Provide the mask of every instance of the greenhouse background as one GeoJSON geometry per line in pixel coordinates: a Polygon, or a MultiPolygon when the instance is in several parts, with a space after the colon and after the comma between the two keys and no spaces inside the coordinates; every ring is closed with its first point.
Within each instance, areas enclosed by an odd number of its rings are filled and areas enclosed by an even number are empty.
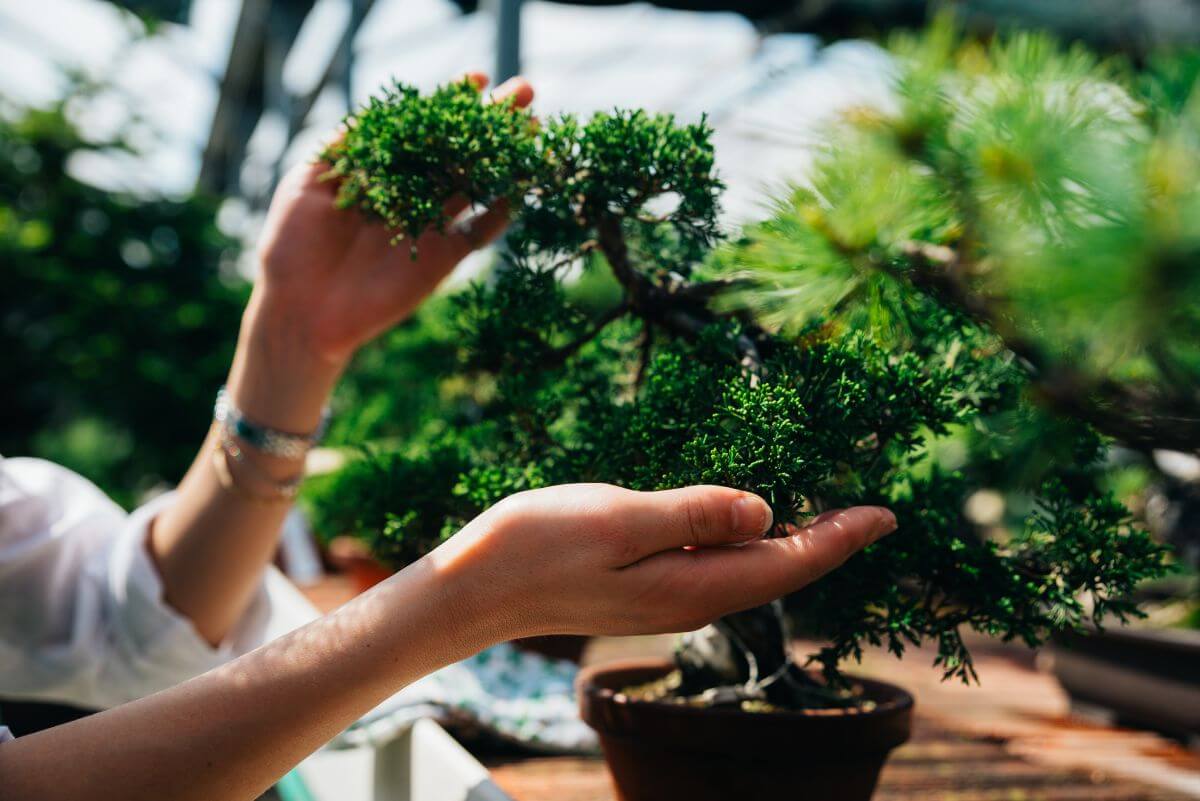
{"type": "MultiPolygon", "coordinates": [[[[678,126],[711,125],[715,178],[725,186],[716,221],[729,242],[718,266],[765,251],[780,271],[810,267],[786,239],[807,226],[834,243],[827,251],[853,265],[861,287],[833,304],[828,323],[794,312],[798,342],[844,327],[891,331],[883,315],[844,311],[863,297],[885,297],[872,275],[894,269],[894,253],[837,240],[836,223],[816,215],[849,119],[869,132],[906,113],[904,36],[935,41],[950,19],[967,42],[949,63],[973,80],[992,67],[989,48],[1031,31],[1065,40],[1063,65],[1088,48],[1105,80],[1142,89],[1152,72],[1185,100],[1096,92],[1103,114],[1161,124],[1151,154],[1196,147],[1185,88],[1200,84],[1200,3],[1193,0],[967,0],[945,3],[905,0],[566,2],[523,0],[46,0],[0,3],[0,318],[0,459],[34,455],[78,472],[127,510],[163,499],[192,465],[237,344],[239,321],[261,271],[258,251],[271,198],[288,169],[314,161],[344,120],[395,81],[430,93],[470,72],[529,79],[539,121],[628,108],[669,115],[678,126]]],[[[962,666],[946,638],[913,645],[902,663],[891,658],[893,639],[867,637],[861,675],[898,684],[917,699],[910,735],[881,773],[875,801],[1078,801],[1177,801],[1200,797],[1200,457],[1188,444],[1200,429],[1199,351],[1176,331],[1198,331],[1193,205],[1157,229],[1175,248],[1135,250],[1179,269],[1160,285],[1162,303],[1111,335],[1111,364],[1101,342],[1095,391],[1114,405],[1072,405],[1071,386],[1034,385],[1007,441],[966,423],[938,443],[936,457],[981,483],[961,505],[961,517],[1004,556],[1021,519],[1041,514],[1021,482],[1044,467],[1070,496],[1101,488],[1129,508],[1114,527],[1149,531],[1168,569],[1113,605],[1137,603],[1149,616],[1129,628],[1083,626],[1043,641],[1001,626],[964,635],[975,661],[962,666]],[[1147,418],[1105,429],[1145,380],[1147,418]],[[1126,339],[1151,354],[1124,362],[1126,339]]],[[[507,268],[526,265],[504,240],[467,256],[422,311],[362,349],[333,396],[328,436],[303,462],[308,480],[287,517],[274,558],[289,619],[271,637],[343,606],[414,559],[403,536],[443,510],[425,495],[442,492],[485,508],[510,489],[540,488],[542,464],[471,466],[442,488],[415,486],[452,433],[485,452],[500,390],[473,370],[470,335],[487,340],[486,316],[470,303],[500,302],[507,268]],[[414,508],[380,506],[380,496],[400,494],[414,508]]],[[[588,638],[552,635],[508,640],[419,679],[380,704],[291,771],[262,798],[283,801],[431,801],[471,799],[637,801],[611,752],[601,758],[592,712],[578,694],[610,660],[675,658],[674,635],[588,638]]],[[[621,284],[594,267],[612,256],[589,241],[569,258],[560,300],[578,312],[579,346],[627,347],[642,354],[621,391],[636,399],[667,324],[647,312],[642,338],[603,330],[631,307],[621,284]]],[[[984,301],[926,274],[911,285],[950,297],[1000,333],[1001,350],[964,346],[985,370],[1010,362],[1036,375],[1060,330],[1040,322],[1010,330],[984,301]]],[[[26,714],[33,730],[92,712],[7,694],[0,658],[0,720],[21,738],[26,714]]],[[[816,652],[828,631],[781,625],[785,661],[816,652]]],[[[662,279],[672,292],[741,286],[744,274],[697,273],[713,283],[692,285],[691,266],[662,279]]],[[[949,248],[907,248],[897,251],[950,271],[965,267],[949,248]]],[[[958,246],[962,229],[933,215],[913,227],[958,246]]],[[[752,390],[773,377],[752,346],[740,355],[752,390]]],[[[806,603],[833,610],[837,598],[794,596],[774,605],[780,618],[806,603]]],[[[1064,167],[1129,179],[1117,164],[1082,164],[1067,153],[1064,167]]],[[[711,320],[734,319],[766,338],[749,311],[720,309],[711,320]]],[[[1182,167],[1160,184],[1186,198],[1192,173],[1182,167]]],[[[1083,287],[1062,283],[1084,299],[1061,304],[1065,321],[1095,299],[1083,287]]],[[[469,519],[445,513],[435,544],[469,519]]],[[[933,360],[953,373],[959,341],[933,360]]],[[[907,157],[929,143],[915,135],[898,149],[907,157]]],[[[923,601],[936,629],[940,598],[923,601]]],[[[1110,585],[1099,578],[1086,587],[1098,599],[1110,585]]],[[[986,258],[969,279],[991,280],[986,258]]],[[[1076,527],[1094,534],[1090,506],[1076,527]]],[[[1032,157],[1056,158],[1051,142],[1032,157]]],[[[1112,253],[1136,252],[1115,238],[1112,253]]],[[[912,440],[944,434],[923,427],[912,440]]],[[[879,356],[890,369],[905,356],[879,356]]]]}

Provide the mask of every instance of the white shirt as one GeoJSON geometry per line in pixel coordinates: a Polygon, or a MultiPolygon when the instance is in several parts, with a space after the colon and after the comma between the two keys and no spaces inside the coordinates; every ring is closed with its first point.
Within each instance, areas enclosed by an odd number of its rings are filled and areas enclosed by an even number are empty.
{"type": "Polygon", "coordinates": [[[86,479],[60,466],[38,459],[0,457],[0,697],[58,702],[89,708],[108,708],[166,688],[211,669],[315,618],[317,612],[277,570],[269,567],[251,605],[225,642],[214,649],[197,633],[192,624],[163,602],[161,581],[146,549],[147,530],[155,515],[173,501],[168,493],[128,515],[86,479]]]}

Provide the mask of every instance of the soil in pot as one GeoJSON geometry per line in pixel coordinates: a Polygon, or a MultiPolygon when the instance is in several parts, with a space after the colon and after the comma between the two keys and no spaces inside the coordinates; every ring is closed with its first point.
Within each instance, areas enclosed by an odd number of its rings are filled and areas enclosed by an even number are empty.
{"type": "Polygon", "coordinates": [[[631,699],[621,690],[661,679],[674,668],[668,661],[644,660],[602,665],[582,670],[577,683],[582,717],[598,733],[620,801],[727,801],[731,799],[761,801],[869,801],[888,753],[911,735],[913,698],[900,687],[856,678],[872,705],[869,710],[847,709],[771,712],[748,712],[732,707],[706,707],[631,699]]]}

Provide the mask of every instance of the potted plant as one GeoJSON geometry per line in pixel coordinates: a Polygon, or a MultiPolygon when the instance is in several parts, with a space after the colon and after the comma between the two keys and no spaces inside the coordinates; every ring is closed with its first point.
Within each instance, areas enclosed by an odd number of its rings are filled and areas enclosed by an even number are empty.
{"type": "Polygon", "coordinates": [[[1200,736],[1200,678],[1195,667],[1200,661],[1200,589],[1195,576],[1175,575],[1139,588],[1137,596],[1148,613],[1146,619],[1129,628],[1100,630],[1092,626],[1080,632],[1070,632],[1057,639],[1046,660],[1076,708],[1103,714],[1122,725],[1151,729],[1189,743],[1200,736]]]}
{"type": "Polygon", "coordinates": [[[1169,543],[1184,568],[1165,578],[1142,585],[1135,594],[1147,616],[1129,628],[1102,630],[1092,627],[1058,637],[1044,660],[1069,696],[1073,707],[1091,714],[1098,713],[1122,725],[1150,729],[1189,743],[1200,738],[1200,673],[1194,668],[1200,661],[1200,546],[1200,458],[1159,450],[1152,462],[1158,470],[1141,494],[1149,527],[1162,540],[1169,543]]]}
{"type": "Polygon", "coordinates": [[[581,674],[581,709],[599,733],[622,798],[792,798],[800,786],[814,799],[868,799],[887,753],[908,737],[912,699],[901,689],[843,674],[840,664],[871,643],[901,654],[907,645],[933,640],[945,677],[975,677],[962,632],[968,628],[1036,647],[1054,632],[1137,612],[1128,595],[1138,582],[1163,572],[1166,557],[1106,484],[1110,437],[1148,448],[1181,429],[1158,416],[1171,383],[1141,381],[1149,372],[1093,382],[1092,354],[1063,332],[1094,332],[1093,321],[1069,303],[1025,290],[1036,268],[1048,271],[1050,289],[1073,298],[1078,251],[1087,242],[1099,270],[1127,270],[1128,251],[1096,250],[1133,223],[1093,212],[1118,187],[1105,176],[1154,150],[1145,119],[1113,100],[1133,98],[1086,56],[1034,36],[961,49],[947,25],[898,47],[897,109],[857,113],[817,162],[808,184],[780,201],[773,217],[722,244],[710,128],[635,111],[544,119],[536,126],[512,108],[482,105],[469,84],[447,85],[427,97],[400,86],[351,117],[345,138],[325,153],[341,201],[395,228],[399,246],[428,225],[450,225],[442,210],[449,196],[510,203],[515,216],[506,254],[487,278],[452,299],[459,387],[474,399],[473,413],[440,419],[435,435],[353,460],[315,500],[317,508],[340,510],[379,552],[400,563],[419,557],[473,516],[510,493],[564,482],[603,481],[640,489],[718,482],[756,492],[773,505],[776,537],[827,511],[858,502],[893,508],[901,529],[795,597],[730,616],[683,639],[673,664],[606,666],[581,674]],[[999,515],[981,512],[980,494],[1001,473],[1011,500],[999,515]],[[791,659],[789,645],[798,630],[827,643],[804,663],[791,659]],[[1021,325],[1005,305],[1030,300],[1032,310],[1060,315],[1021,325]],[[571,294],[580,269],[586,297],[571,294]]]}

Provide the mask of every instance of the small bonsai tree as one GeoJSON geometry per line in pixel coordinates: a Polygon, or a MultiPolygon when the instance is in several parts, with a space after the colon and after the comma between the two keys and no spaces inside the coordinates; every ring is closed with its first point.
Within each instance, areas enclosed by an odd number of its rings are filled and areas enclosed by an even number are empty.
{"type": "MultiPolygon", "coordinates": [[[[817,164],[809,183],[781,202],[772,218],[721,245],[710,129],[632,110],[532,122],[524,112],[481,102],[469,84],[449,85],[426,97],[400,85],[351,117],[345,138],[325,152],[343,204],[379,218],[403,241],[428,225],[448,225],[442,210],[450,195],[511,203],[515,220],[506,251],[490,277],[450,300],[457,359],[437,380],[456,400],[405,443],[371,450],[320,486],[313,496],[326,531],[364,535],[380,557],[399,566],[420,557],[489,505],[517,491],[565,482],[600,481],[646,490],[698,483],[724,484],[759,493],[775,510],[774,537],[824,510],[861,502],[894,508],[901,529],[785,603],[737,613],[682,641],[674,684],[660,689],[676,697],[797,708],[855,703],[838,665],[871,643],[901,654],[908,645],[933,640],[945,676],[973,676],[965,629],[1037,646],[1055,631],[1137,613],[1127,596],[1137,583],[1164,570],[1165,556],[1106,485],[1105,457],[1113,438],[1135,448],[1195,446],[1197,368],[1196,211],[1195,117],[1158,99],[1148,106],[1084,54],[1033,36],[961,49],[945,25],[921,41],[901,43],[896,109],[857,112],[817,164]],[[1026,513],[980,526],[967,501],[1001,474],[1020,494],[1026,513]],[[811,656],[821,672],[805,672],[787,654],[796,630],[828,643],[811,656]],[[1151,308],[1157,325],[1120,324],[1112,320],[1151,308]]],[[[405,336],[427,336],[419,321],[405,336]]]]}

